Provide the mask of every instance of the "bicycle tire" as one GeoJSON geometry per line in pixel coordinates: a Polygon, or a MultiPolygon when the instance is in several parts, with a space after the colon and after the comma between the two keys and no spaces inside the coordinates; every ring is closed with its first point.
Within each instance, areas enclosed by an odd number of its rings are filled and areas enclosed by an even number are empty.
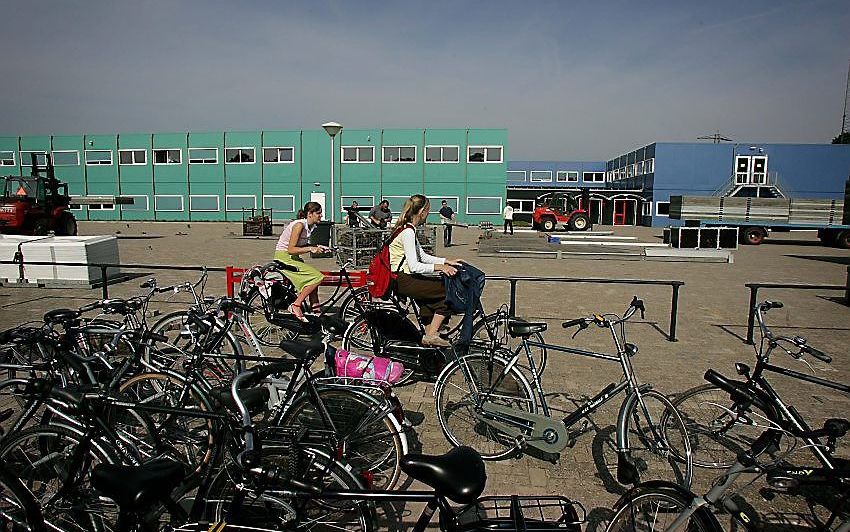
{"type": "Polygon", "coordinates": [[[471,354],[459,358],[449,363],[437,379],[434,393],[439,424],[447,440],[454,446],[468,446],[474,448],[486,460],[498,460],[506,458],[516,451],[515,440],[477,419],[476,411],[485,402],[479,394],[498,393],[499,397],[496,403],[536,414],[537,408],[534,393],[527,379],[515,366],[505,375],[504,371],[508,364],[507,360],[497,355],[471,354]],[[466,376],[473,380],[477,389],[473,393],[470,389],[466,376]],[[495,385],[499,385],[497,389],[488,391],[495,385]]]}
{"type": "MultiPolygon", "coordinates": [[[[371,473],[373,489],[393,489],[401,475],[401,460],[404,450],[402,429],[391,413],[378,400],[358,391],[334,387],[321,387],[316,390],[331,417],[342,452],[341,457],[358,473],[371,473]]],[[[302,394],[284,414],[281,425],[300,425],[307,428],[329,430],[308,394],[302,394]]]]}
{"type": "Polygon", "coordinates": [[[43,515],[38,502],[33,495],[26,487],[21,480],[7,470],[4,466],[0,465],[0,529],[5,530],[39,532],[46,530],[43,515]]]}
{"type": "MultiPolygon", "coordinates": [[[[489,342],[490,338],[487,332],[487,325],[495,326],[495,337],[499,342],[499,347],[513,353],[521,343],[521,338],[513,338],[506,332],[507,316],[503,313],[497,312],[479,317],[473,325],[473,338],[480,341],[489,342]]],[[[548,353],[546,347],[529,346],[538,376],[543,374],[548,360],[548,353]]],[[[529,335],[529,340],[538,343],[546,343],[541,333],[536,332],[529,335]]],[[[525,368],[529,368],[524,351],[518,363],[525,368]]]]}
{"type": "MultiPolygon", "coordinates": [[[[351,321],[342,338],[342,348],[350,352],[367,352],[375,355],[397,360],[388,349],[387,342],[376,328],[370,325],[366,314],[362,314],[351,321]]],[[[402,361],[404,365],[404,369],[400,377],[394,384],[394,386],[401,386],[412,382],[416,375],[415,371],[402,361]]]]}
{"type": "Polygon", "coordinates": [[[640,393],[640,400],[635,400],[626,414],[626,425],[627,435],[618,435],[619,441],[628,441],[628,451],[641,480],[660,479],[672,482],[686,489],[690,489],[693,477],[693,463],[691,458],[689,436],[685,423],[669,399],[663,394],[655,390],[647,390],[640,393]],[[674,447],[680,451],[673,451],[674,447]]]}
{"type": "Polygon", "coordinates": [[[357,301],[360,307],[364,309],[371,304],[371,297],[366,286],[355,288],[348,294],[347,294],[340,304],[337,317],[347,322],[351,322],[361,314],[357,301]]]}
{"type": "Polygon", "coordinates": [[[779,421],[756,404],[746,405],[732,401],[729,394],[713,384],[706,383],[687,390],[678,396],[673,403],[684,420],[691,439],[691,449],[695,466],[716,469],[726,469],[736,461],[739,453],[751,450],[752,443],[764,432],[768,420],[774,423],[779,421]],[[738,413],[734,418],[732,412],[738,413]]]}
{"type": "Polygon", "coordinates": [[[261,345],[267,346],[278,347],[281,341],[286,340],[294,340],[299,333],[269,322],[266,317],[265,312],[265,306],[260,291],[254,288],[245,299],[245,303],[255,310],[253,312],[243,311],[243,317],[254,332],[261,345]]]}
{"type": "Polygon", "coordinates": [[[118,511],[117,505],[109,501],[99,498],[91,485],[90,476],[92,468],[98,463],[115,463],[119,461],[116,452],[108,448],[106,442],[92,441],[77,471],[69,472],[72,465],[69,461],[84,440],[84,435],[71,427],[58,424],[47,426],[32,427],[8,436],[0,446],[0,460],[10,473],[17,476],[41,506],[44,520],[50,527],[68,531],[114,529],[113,524],[117,521],[118,511]],[[69,478],[77,479],[68,487],[63,489],[62,484],[69,478]]]}
{"type": "MultiPolygon", "coordinates": [[[[672,523],[689,505],[693,496],[690,492],[660,485],[655,482],[648,485],[637,485],[620,498],[614,507],[615,513],[606,527],[606,532],[666,531],[672,523]]],[[[716,518],[703,506],[697,509],[684,527],[679,529],[689,532],[722,532],[722,528],[716,518]]]]}

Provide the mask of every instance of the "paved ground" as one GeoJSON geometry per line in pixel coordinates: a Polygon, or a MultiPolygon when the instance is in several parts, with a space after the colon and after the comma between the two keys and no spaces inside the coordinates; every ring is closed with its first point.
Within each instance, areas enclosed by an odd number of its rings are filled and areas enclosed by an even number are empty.
{"type": "MultiPolygon", "coordinates": [[[[679,309],[678,342],[667,342],[671,298],[670,287],[584,284],[519,283],[518,315],[550,321],[546,340],[600,350],[612,349],[610,338],[600,331],[588,331],[572,341],[558,325],[559,320],[583,316],[596,312],[621,312],[634,294],[646,300],[647,318],[628,327],[629,339],[641,349],[633,361],[640,379],[671,395],[701,383],[702,373],[709,367],[731,373],[734,361],[753,362],[752,349],[742,343],[746,326],[748,293],[743,283],[759,281],[844,284],[850,259],[849,251],[821,247],[811,233],[778,234],[759,247],[744,247],[735,253],[733,264],[603,260],[477,257],[477,229],[455,229],[456,246],[438,253],[464,258],[491,274],[620,279],[684,280],[679,309]]],[[[616,418],[618,403],[594,414],[589,431],[579,435],[555,465],[527,457],[488,465],[488,494],[562,494],[583,502],[591,513],[592,529],[608,515],[607,511],[622,491],[611,478],[606,463],[612,454],[606,444],[616,418]]],[[[266,261],[273,253],[275,239],[240,238],[238,224],[186,223],[134,224],[81,222],[80,234],[108,234],[121,231],[120,252],[122,262],[223,265],[243,266],[266,261]]],[[[771,312],[769,320],[777,332],[807,335],[812,343],[835,357],[830,366],[814,361],[811,368],[787,357],[776,357],[776,363],[838,381],[850,382],[850,309],[840,303],[841,291],[767,290],[763,296],[783,300],[785,308],[771,312]]],[[[570,411],[575,401],[594,393],[620,375],[615,363],[552,355],[543,382],[554,410],[570,411]]],[[[76,306],[99,296],[99,290],[0,288],[0,327],[40,318],[45,310],[62,306],[76,306]]],[[[848,416],[850,397],[776,377],[775,385],[815,426],[827,417],[848,416]]],[[[399,390],[410,411],[421,412],[417,439],[426,452],[441,452],[448,448],[434,415],[431,383],[418,383],[399,390]]],[[[782,496],[769,505],[760,499],[755,488],[744,490],[748,501],[766,514],[779,507],[793,518],[805,512],[805,504],[782,496]]],[[[484,302],[490,310],[507,301],[508,283],[488,282],[484,302]]],[[[604,227],[618,235],[634,235],[645,241],[660,241],[660,229],[604,227]]],[[[191,279],[193,274],[139,271],[140,279],[154,274],[164,282],[191,279]]],[[[111,296],[129,295],[138,291],[138,279],[109,287],[111,296]]],[[[703,488],[716,477],[716,471],[697,471],[697,484],[703,488]]],[[[212,278],[207,293],[223,293],[223,276],[212,278]]],[[[312,261],[323,269],[333,269],[330,258],[312,261]]]]}

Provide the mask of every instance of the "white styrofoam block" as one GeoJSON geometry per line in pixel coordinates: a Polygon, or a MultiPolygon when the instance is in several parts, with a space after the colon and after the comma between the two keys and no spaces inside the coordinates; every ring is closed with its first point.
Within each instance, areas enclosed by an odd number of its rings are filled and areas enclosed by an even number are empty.
{"type": "MultiPolygon", "coordinates": [[[[83,263],[119,263],[119,256],[117,238],[112,236],[39,237],[7,235],[0,235],[0,256],[4,260],[12,260],[19,245],[23,241],[21,249],[24,256],[25,270],[25,280],[32,283],[41,280],[98,281],[102,278],[100,268],[92,266],[30,265],[25,264],[31,261],[83,263]]],[[[1,264],[0,269],[0,278],[5,278],[11,281],[18,279],[19,275],[18,264],[1,264]]],[[[119,273],[119,268],[109,268],[106,276],[111,277],[119,273]]]]}

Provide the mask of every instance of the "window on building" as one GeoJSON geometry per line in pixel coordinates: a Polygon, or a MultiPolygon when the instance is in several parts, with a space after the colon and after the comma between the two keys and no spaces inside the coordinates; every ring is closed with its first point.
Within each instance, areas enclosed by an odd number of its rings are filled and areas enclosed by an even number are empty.
{"type": "MultiPolygon", "coordinates": [[[[218,164],[218,148],[188,148],[188,156],[190,164],[218,164]]],[[[190,200],[190,210],[195,210],[191,208],[191,197],[190,200]]]]}
{"type": "Polygon", "coordinates": [[[225,162],[228,164],[255,164],[255,149],[252,147],[245,147],[243,148],[225,148],[225,162]]]}
{"type": "Polygon", "coordinates": [[[644,168],[645,164],[644,161],[641,161],[636,164],[636,175],[642,175],[646,172],[644,172],[644,168]]]}
{"type": "Polygon", "coordinates": [[[382,148],[383,150],[383,163],[411,163],[416,161],[416,146],[386,146],[382,148]]]}
{"type": "Polygon", "coordinates": [[[230,212],[237,211],[241,211],[243,208],[248,209],[256,208],[256,196],[252,195],[226,195],[226,210],[230,212]]]}
{"type": "Polygon", "coordinates": [[[530,181],[535,182],[552,182],[552,171],[537,171],[533,170],[529,172],[530,181]]]}
{"type": "Polygon", "coordinates": [[[114,204],[110,203],[106,203],[100,204],[95,203],[95,204],[87,204],[89,211],[114,211],[114,204]]]}
{"type": "Polygon", "coordinates": [[[524,200],[510,199],[506,201],[506,204],[514,208],[514,213],[533,213],[535,204],[535,200],[524,200]]]}
{"type": "Polygon", "coordinates": [[[58,150],[52,152],[53,166],[79,166],[79,152],[75,150],[58,150]]]}
{"type": "Polygon", "coordinates": [[[153,149],[153,163],[156,165],[161,165],[182,164],[182,150],[178,148],[176,149],[153,149]]]}
{"type": "Polygon", "coordinates": [[[276,212],[295,213],[295,197],[292,195],[264,195],[262,199],[263,203],[263,208],[270,209],[276,212]]]}
{"type": "Polygon", "coordinates": [[[467,161],[470,163],[501,163],[503,147],[501,146],[468,146],[468,157],[467,161]]]}
{"type": "Polygon", "coordinates": [[[660,201],[656,203],[656,216],[669,216],[669,211],[670,201],[660,201]]]}
{"type": "Polygon", "coordinates": [[[441,207],[442,200],[445,200],[450,208],[457,214],[459,214],[459,197],[455,196],[441,196],[437,194],[428,194],[431,199],[432,207],[431,213],[433,214],[437,213],[441,207]]]}
{"type": "Polygon", "coordinates": [[[578,171],[557,171],[556,178],[557,182],[577,182],[579,177],[578,171]]]}
{"type": "Polygon", "coordinates": [[[294,147],[265,147],[263,150],[263,162],[268,164],[285,163],[294,163],[294,147]]]}
{"type": "Polygon", "coordinates": [[[154,200],[154,207],[156,211],[165,212],[182,212],[184,209],[184,199],[182,195],[155,195],[154,200]]]}
{"type": "Polygon", "coordinates": [[[519,171],[513,170],[506,172],[508,181],[526,181],[526,171],[523,170],[519,171]]]}
{"type": "Polygon", "coordinates": [[[391,213],[396,214],[400,213],[403,207],[409,196],[382,196],[381,200],[382,199],[388,201],[391,213]]]}
{"type": "Polygon", "coordinates": [[[651,216],[652,212],[652,205],[651,201],[643,201],[642,204],[642,215],[645,216],[651,216]]]}
{"type": "Polygon", "coordinates": [[[654,158],[652,158],[645,161],[645,172],[648,173],[654,173],[654,158]]]}
{"type": "Polygon", "coordinates": [[[146,165],[146,157],[147,151],[143,149],[123,149],[119,151],[119,165],[146,165]]]}
{"type": "Polygon", "coordinates": [[[583,180],[586,182],[604,182],[604,172],[583,172],[583,180]]]}
{"type": "Polygon", "coordinates": [[[112,150],[85,150],[85,163],[87,166],[98,165],[112,165],[112,150]]]}
{"type": "Polygon", "coordinates": [[[374,163],[374,146],[344,146],[341,148],[342,152],[342,162],[347,163],[374,163]]]}
{"type": "Polygon", "coordinates": [[[15,166],[15,153],[12,151],[0,151],[0,166],[15,166]]]}
{"type": "Polygon", "coordinates": [[[459,163],[459,146],[425,146],[425,163],[459,163]]]}
{"type": "Polygon", "coordinates": [[[466,215],[494,215],[502,213],[502,197],[467,197],[466,204],[466,215]]]}
{"type": "Polygon", "coordinates": [[[133,204],[124,204],[120,205],[121,211],[149,211],[149,197],[146,195],[133,195],[121,194],[127,196],[133,199],[133,204]]]}
{"type": "Polygon", "coordinates": [[[32,154],[36,154],[36,164],[39,166],[46,166],[46,152],[42,151],[21,151],[20,156],[21,166],[30,167],[32,164],[32,154]]]}
{"type": "Polygon", "coordinates": [[[189,205],[190,211],[199,212],[220,212],[220,199],[218,195],[189,195],[189,205]]]}
{"type": "Polygon", "coordinates": [[[351,202],[355,201],[358,203],[358,207],[362,208],[366,207],[370,208],[374,206],[374,196],[341,196],[341,206],[343,210],[351,206],[351,202]]]}

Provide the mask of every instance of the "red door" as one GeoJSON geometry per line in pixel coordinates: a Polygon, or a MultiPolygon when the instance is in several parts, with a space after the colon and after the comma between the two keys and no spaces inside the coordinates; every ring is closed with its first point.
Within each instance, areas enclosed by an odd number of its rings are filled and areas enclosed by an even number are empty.
{"type": "Polygon", "coordinates": [[[620,225],[628,225],[632,223],[630,220],[634,215],[633,209],[629,209],[630,205],[634,203],[634,200],[619,200],[615,199],[614,202],[613,223],[615,226],[620,225]]]}

